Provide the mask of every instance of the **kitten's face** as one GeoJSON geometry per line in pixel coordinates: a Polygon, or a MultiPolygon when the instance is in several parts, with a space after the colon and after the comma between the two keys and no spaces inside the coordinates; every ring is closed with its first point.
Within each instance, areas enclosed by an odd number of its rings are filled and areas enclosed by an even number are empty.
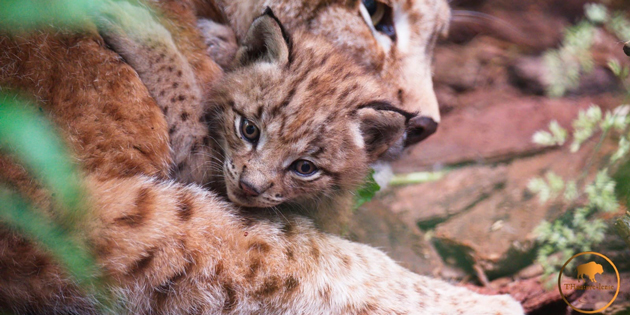
{"type": "Polygon", "coordinates": [[[433,50],[437,37],[446,32],[450,18],[450,11],[446,0],[364,0],[358,1],[336,0],[262,0],[260,1],[225,1],[225,9],[234,22],[237,33],[242,36],[247,28],[252,18],[268,6],[274,10],[289,29],[306,28],[310,33],[319,35],[354,57],[354,62],[364,66],[390,85],[392,93],[402,108],[410,112],[419,112],[418,116],[412,119],[408,127],[407,146],[416,143],[431,135],[435,131],[440,120],[440,115],[437,100],[433,90],[431,65],[433,50]]]}
{"type": "Polygon", "coordinates": [[[333,113],[305,108],[301,109],[296,106],[282,111],[272,111],[277,105],[261,104],[255,92],[243,97],[236,97],[231,107],[224,111],[225,126],[223,143],[225,158],[223,165],[223,173],[229,199],[238,205],[250,207],[271,207],[289,201],[299,201],[334,194],[336,189],[352,189],[362,181],[368,164],[358,123],[351,119],[335,117],[333,113]]]}
{"type": "Polygon", "coordinates": [[[228,199],[239,205],[249,207],[272,207],[282,203],[312,201],[343,191],[355,190],[365,178],[369,163],[375,161],[395,143],[401,144],[406,122],[411,117],[394,109],[388,102],[382,84],[328,45],[304,34],[297,34],[301,42],[290,45],[289,54],[280,53],[279,61],[272,58],[254,62],[225,75],[212,102],[215,111],[210,113],[215,119],[210,125],[219,124],[223,127],[217,134],[224,158],[222,168],[228,199]]]}

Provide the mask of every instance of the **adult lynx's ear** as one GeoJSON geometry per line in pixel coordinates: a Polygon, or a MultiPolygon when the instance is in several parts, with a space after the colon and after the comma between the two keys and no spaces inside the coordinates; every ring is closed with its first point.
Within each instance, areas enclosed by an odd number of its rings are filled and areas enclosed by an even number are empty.
{"type": "Polygon", "coordinates": [[[270,62],[285,65],[289,62],[292,46],[290,37],[278,19],[268,6],[264,13],[253,21],[243,41],[242,45],[236,53],[236,60],[237,65],[247,65],[256,62],[270,62]]]}
{"type": "Polygon", "coordinates": [[[360,122],[360,127],[364,140],[365,146],[370,162],[374,162],[384,156],[392,147],[399,147],[400,150],[392,150],[395,151],[401,151],[404,146],[404,137],[407,124],[411,118],[415,117],[415,114],[410,113],[395,107],[385,102],[375,102],[359,107],[357,112],[360,122]]]}

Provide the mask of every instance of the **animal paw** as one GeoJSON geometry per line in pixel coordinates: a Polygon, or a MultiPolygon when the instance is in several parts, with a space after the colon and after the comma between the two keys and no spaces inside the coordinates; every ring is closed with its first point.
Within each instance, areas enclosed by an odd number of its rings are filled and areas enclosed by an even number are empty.
{"type": "Polygon", "coordinates": [[[103,38],[117,50],[123,48],[129,48],[140,45],[149,46],[154,42],[164,39],[168,41],[172,41],[170,33],[163,25],[158,22],[153,13],[148,8],[134,5],[124,1],[104,1],[95,15],[94,20],[103,38]]]}
{"type": "Polygon", "coordinates": [[[214,21],[206,19],[199,19],[199,20],[197,25],[204,39],[204,41],[207,47],[206,50],[208,54],[218,65],[225,69],[230,67],[231,64],[238,49],[238,44],[233,30],[228,26],[216,23],[214,21]]]}

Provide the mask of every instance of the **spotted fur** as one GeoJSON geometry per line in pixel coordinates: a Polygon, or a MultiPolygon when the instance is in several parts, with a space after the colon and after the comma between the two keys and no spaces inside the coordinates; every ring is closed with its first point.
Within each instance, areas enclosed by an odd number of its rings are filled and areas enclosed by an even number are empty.
{"type": "Polygon", "coordinates": [[[142,8],[126,5],[110,15],[104,23],[107,27],[104,32],[109,43],[135,68],[166,115],[179,179],[211,184],[216,190],[225,192],[230,200],[239,206],[267,209],[255,211],[297,212],[315,218],[317,225],[328,231],[339,231],[349,218],[354,192],[366,176],[369,164],[378,159],[403,136],[406,124],[413,115],[390,105],[397,100],[388,99],[387,86],[320,37],[301,31],[289,34],[270,10],[254,21],[241,47],[236,53],[234,69],[215,85],[206,104],[206,117],[202,117],[202,97],[193,73],[182,54],[178,52],[170,34],[142,8]],[[260,137],[254,141],[246,139],[241,128],[245,121],[255,125],[260,137]],[[296,169],[296,163],[311,163],[316,172],[304,175],[296,169]],[[132,20],[141,26],[130,27],[132,20]]]}
{"type": "MultiPolygon", "coordinates": [[[[0,34],[0,84],[33,96],[33,104],[55,123],[81,169],[88,194],[85,221],[76,222],[75,239],[93,253],[104,272],[103,278],[115,300],[103,312],[115,314],[434,314],[522,314],[521,306],[508,296],[484,296],[432,279],[414,274],[396,264],[379,250],[319,232],[307,220],[297,216],[283,218],[261,214],[245,214],[197,185],[187,186],[167,180],[170,161],[167,124],[163,114],[131,67],[106,47],[98,35],[90,31],[78,34],[73,31],[45,30],[18,36],[0,34]]],[[[0,310],[23,314],[101,314],[96,300],[78,288],[50,253],[0,221],[0,310]]],[[[2,152],[0,156],[0,190],[18,192],[52,220],[61,220],[55,214],[55,197],[13,158],[2,152]]],[[[192,32],[184,32],[177,45],[189,61],[199,81],[210,81],[221,73],[205,57],[205,47],[197,44],[192,32]]],[[[190,9],[184,1],[165,1],[165,8],[184,21],[190,9]]],[[[173,23],[182,29],[195,26],[175,19],[173,23]]]]}
{"type": "MultiPolygon", "coordinates": [[[[361,65],[392,87],[389,92],[393,98],[398,98],[400,107],[409,112],[420,113],[408,125],[405,145],[411,145],[417,143],[434,133],[440,120],[440,114],[431,79],[432,73],[431,63],[434,46],[439,36],[446,34],[450,17],[450,10],[445,0],[286,0],[197,0],[196,5],[200,16],[218,20],[225,20],[234,28],[238,39],[244,38],[250,22],[269,6],[289,30],[304,29],[310,33],[322,36],[328,41],[353,56],[354,62],[361,65]],[[371,3],[383,10],[383,17],[379,20],[373,20],[378,16],[371,15],[365,5],[371,3]]],[[[212,32],[205,35],[214,36],[212,32]]],[[[400,150],[392,153],[399,154],[400,150]]]]}
{"type": "MultiPolygon", "coordinates": [[[[297,215],[281,219],[276,216],[248,216],[240,213],[212,193],[198,187],[160,180],[141,175],[124,178],[105,179],[91,175],[84,178],[92,205],[87,219],[75,236],[93,250],[102,268],[114,303],[100,310],[94,297],[84,295],[47,253],[13,231],[0,227],[0,264],[3,276],[0,280],[0,309],[10,310],[18,314],[106,313],[121,314],[442,314],[523,314],[520,305],[508,296],[483,296],[438,280],[416,275],[401,267],[377,249],[318,232],[308,221],[297,215]]],[[[10,162],[0,160],[2,181],[23,176],[24,171],[10,162]]],[[[17,190],[30,188],[13,181],[17,190]]],[[[46,198],[35,199],[37,204],[46,204],[46,198]]]]}

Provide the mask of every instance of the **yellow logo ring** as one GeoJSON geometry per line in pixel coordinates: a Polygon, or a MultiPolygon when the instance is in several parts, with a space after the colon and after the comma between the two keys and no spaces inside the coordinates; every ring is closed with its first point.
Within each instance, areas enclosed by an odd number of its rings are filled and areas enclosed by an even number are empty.
{"type": "Polygon", "coordinates": [[[574,310],[581,313],[588,314],[592,314],[601,312],[610,306],[615,300],[618,295],[620,288],[620,276],[618,270],[614,264],[609,258],[604,255],[600,253],[590,251],[586,252],[579,253],[571,257],[562,267],[559,274],[558,279],[558,286],[562,299],[574,310]],[[601,257],[605,259],[614,269],[616,274],[617,280],[617,286],[615,295],[609,303],[603,307],[597,310],[591,311],[587,311],[578,309],[571,304],[566,298],[562,291],[561,280],[562,275],[566,266],[570,261],[579,256],[584,255],[588,255],[586,254],[596,255],[601,257]]]}

